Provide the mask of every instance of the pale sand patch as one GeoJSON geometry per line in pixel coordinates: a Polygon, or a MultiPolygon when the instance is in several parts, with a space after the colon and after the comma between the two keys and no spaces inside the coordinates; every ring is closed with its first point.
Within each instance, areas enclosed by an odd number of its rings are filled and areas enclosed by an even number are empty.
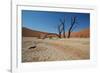
{"type": "Polygon", "coordinates": [[[56,40],[52,39],[46,39],[42,40],[44,39],[40,39],[29,37],[23,37],[22,46],[22,62],[32,62],[36,61],[34,62],[41,61],[53,61],[68,60],[80,60],[89,59],[90,57],[90,52],[89,39],[87,38],[79,38],[63,39],[54,39],[56,40]],[[28,48],[33,46],[36,45],[36,48],[32,49],[28,49],[28,48]]]}

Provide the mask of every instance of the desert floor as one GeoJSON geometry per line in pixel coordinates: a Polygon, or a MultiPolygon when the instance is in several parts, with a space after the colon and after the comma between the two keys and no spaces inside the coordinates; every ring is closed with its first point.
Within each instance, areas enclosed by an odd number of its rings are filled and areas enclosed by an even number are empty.
{"type": "Polygon", "coordinates": [[[74,38],[66,39],[68,38],[64,39],[39,39],[32,37],[23,37],[22,40],[22,62],[32,62],[47,61],[56,61],[71,60],[85,60],[90,58],[90,44],[89,40],[90,42],[89,38],[74,38]]]}

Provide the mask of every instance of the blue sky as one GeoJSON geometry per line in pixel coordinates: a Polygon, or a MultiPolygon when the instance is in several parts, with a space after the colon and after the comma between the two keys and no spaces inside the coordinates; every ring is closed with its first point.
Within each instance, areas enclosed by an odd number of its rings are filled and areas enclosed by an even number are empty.
{"type": "Polygon", "coordinates": [[[66,19],[65,24],[66,33],[67,32],[71,22],[71,17],[76,16],[77,16],[78,27],[74,30],[72,31],[78,31],[82,29],[89,28],[90,26],[90,14],[88,13],[82,13],[68,12],[52,12],[48,11],[50,12],[46,11],[38,11],[26,10],[22,10],[22,27],[24,27],[34,30],[46,32],[54,33],[58,33],[57,27],[60,23],[60,17],[62,20],[65,16],[66,19]]]}

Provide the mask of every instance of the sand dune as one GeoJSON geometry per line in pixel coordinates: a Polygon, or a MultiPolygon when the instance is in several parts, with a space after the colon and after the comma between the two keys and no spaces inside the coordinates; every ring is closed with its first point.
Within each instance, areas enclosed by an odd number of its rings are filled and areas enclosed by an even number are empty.
{"type": "Polygon", "coordinates": [[[78,32],[73,32],[71,33],[71,37],[76,37],[85,38],[89,38],[90,36],[90,29],[88,28],[86,29],[81,30],[78,32]]]}
{"type": "MultiPolygon", "coordinates": [[[[58,34],[54,33],[43,32],[39,31],[33,30],[23,27],[22,30],[22,36],[25,37],[32,37],[45,38],[58,37],[58,34]]],[[[73,32],[71,33],[71,37],[77,37],[80,38],[78,37],[83,38],[89,38],[90,36],[90,29],[88,28],[86,29],[84,29],[77,32],[73,32]]],[[[66,31],[66,35],[67,37],[67,33],[66,31]]]]}
{"type": "Polygon", "coordinates": [[[57,37],[59,36],[55,33],[42,32],[40,31],[32,30],[28,28],[23,27],[22,30],[22,36],[25,37],[35,37],[42,38],[53,37],[57,37]]]}

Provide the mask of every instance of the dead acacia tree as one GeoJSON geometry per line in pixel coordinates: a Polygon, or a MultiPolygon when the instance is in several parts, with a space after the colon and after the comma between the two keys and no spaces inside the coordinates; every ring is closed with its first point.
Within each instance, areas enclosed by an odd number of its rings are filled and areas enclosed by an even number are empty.
{"type": "Polygon", "coordinates": [[[63,37],[66,38],[65,29],[65,16],[63,20],[61,18],[60,20],[62,27],[63,37]]]}
{"type": "Polygon", "coordinates": [[[71,33],[77,26],[78,22],[77,21],[77,17],[75,16],[71,18],[71,23],[68,31],[68,35],[67,38],[70,38],[71,33]]]}
{"type": "Polygon", "coordinates": [[[59,38],[61,38],[63,32],[63,37],[65,38],[66,37],[65,32],[65,17],[62,21],[62,19],[60,19],[60,24],[58,26],[59,38]]]}
{"type": "Polygon", "coordinates": [[[61,32],[62,34],[61,28],[61,24],[59,24],[58,27],[59,38],[61,38],[61,32]]]}

